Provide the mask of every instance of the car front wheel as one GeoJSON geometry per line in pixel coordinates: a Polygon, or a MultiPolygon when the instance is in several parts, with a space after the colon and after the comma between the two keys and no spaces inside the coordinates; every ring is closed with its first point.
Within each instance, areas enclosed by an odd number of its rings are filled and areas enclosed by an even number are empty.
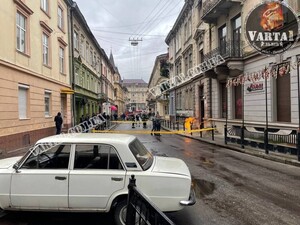
{"type": "Polygon", "coordinates": [[[120,202],[119,202],[116,207],[114,211],[114,216],[115,224],[118,225],[125,225],[126,216],[127,208],[127,202],[128,201],[124,200],[120,202]]]}
{"type": "Polygon", "coordinates": [[[7,213],[6,214],[6,210],[5,212],[1,207],[0,209],[0,218],[4,217],[7,213]]]}

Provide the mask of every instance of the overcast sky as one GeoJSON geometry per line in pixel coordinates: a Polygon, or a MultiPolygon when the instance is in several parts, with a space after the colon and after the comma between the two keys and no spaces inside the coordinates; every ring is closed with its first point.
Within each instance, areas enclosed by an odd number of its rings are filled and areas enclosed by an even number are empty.
{"type": "Polygon", "coordinates": [[[165,43],[165,38],[173,26],[184,4],[184,0],[75,0],[79,7],[94,35],[103,49],[109,57],[111,50],[114,56],[115,63],[119,70],[122,79],[142,79],[148,83],[151,74],[156,56],[167,52],[167,46],[165,43]],[[138,46],[132,46],[130,40],[137,40],[138,46]]]}

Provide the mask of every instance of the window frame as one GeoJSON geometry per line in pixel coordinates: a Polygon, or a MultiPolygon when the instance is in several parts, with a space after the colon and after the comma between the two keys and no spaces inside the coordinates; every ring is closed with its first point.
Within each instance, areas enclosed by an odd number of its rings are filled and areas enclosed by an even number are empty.
{"type": "Polygon", "coordinates": [[[74,44],[73,42],[74,46],[74,49],[77,51],[79,51],[79,34],[77,30],[74,30],[73,36],[74,44]]]}
{"type": "Polygon", "coordinates": [[[28,27],[27,22],[28,18],[23,13],[18,10],[17,9],[16,18],[16,47],[17,51],[22,53],[26,54],[28,50],[27,41],[28,43],[27,38],[28,34],[27,29],[28,27]],[[20,17],[24,18],[24,27],[21,26],[18,22],[20,19],[17,18],[20,17]],[[24,39],[23,41],[21,32],[23,33],[24,39]],[[24,47],[22,49],[22,40],[24,43],[23,42],[24,47]],[[19,38],[19,42],[18,40],[19,38]]]}
{"type": "Polygon", "coordinates": [[[41,10],[47,14],[49,17],[50,12],[49,5],[49,0],[40,0],[40,6],[41,10]]]}
{"type": "Polygon", "coordinates": [[[52,110],[50,109],[52,109],[51,104],[52,106],[52,91],[48,90],[45,90],[44,92],[45,108],[45,117],[52,117],[51,114],[52,110]],[[46,101],[47,97],[49,99],[48,106],[48,111],[47,113],[47,108],[46,101]]]}
{"type": "Polygon", "coordinates": [[[29,91],[30,87],[29,85],[19,84],[18,85],[18,106],[19,120],[25,120],[29,118],[29,91]],[[25,101],[23,100],[20,101],[20,90],[25,90],[25,101]],[[20,103],[24,104],[25,108],[25,110],[22,114],[20,109],[21,107],[20,103]]]}
{"type": "Polygon", "coordinates": [[[50,38],[48,34],[44,32],[42,32],[42,51],[43,65],[48,66],[50,66],[50,38]],[[46,40],[47,40],[47,43],[43,42],[46,40]],[[45,48],[47,51],[47,53],[45,53],[45,48]],[[45,38],[47,39],[44,39],[45,38]]]}
{"type": "Polygon", "coordinates": [[[57,24],[58,28],[62,30],[63,32],[64,30],[64,10],[62,6],[60,5],[58,5],[57,12],[57,22],[58,20],[57,24]]]}
{"type": "Polygon", "coordinates": [[[33,13],[33,12],[23,1],[19,0],[15,0],[12,2],[14,2],[16,6],[15,17],[16,21],[15,22],[16,35],[15,38],[16,50],[17,52],[29,57],[30,55],[30,15],[34,14],[33,13]],[[24,51],[21,51],[17,46],[18,41],[17,40],[17,36],[18,32],[17,27],[17,16],[18,14],[22,15],[25,19],[26,32],[24,36],[24,42],[25,48],[24,46],[24,51]]]}
{"type": "Polygon", "coordinates": [[[65,64],[65,47],[61,45],[59,45],[59,52],[58,50],[59,56],[59,71],[61,74],[65,74],[65,69],[66,71],[65,64]]]}

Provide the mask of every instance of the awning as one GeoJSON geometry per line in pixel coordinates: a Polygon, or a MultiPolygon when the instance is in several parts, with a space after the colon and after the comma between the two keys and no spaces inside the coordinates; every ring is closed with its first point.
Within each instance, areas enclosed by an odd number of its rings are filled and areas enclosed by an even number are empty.
{"type": "Polygon", "coordinates": [[[74,94],[74,90],[73,90],[69,88],[62,88],[61,90],[61,94],[74,94]]]}

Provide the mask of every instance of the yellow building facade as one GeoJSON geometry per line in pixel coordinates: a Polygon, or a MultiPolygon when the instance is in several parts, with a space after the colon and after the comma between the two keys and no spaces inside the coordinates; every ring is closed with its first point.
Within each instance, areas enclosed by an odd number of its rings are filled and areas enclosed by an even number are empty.
{"type": "Polygon", "coordinates": [[[3,0],[0,9],[0,25],[3,31],[0,37],[0,139],[0,155],[8,154],[17,149],[32,145],[37,139],[47,136],[55,134],[55,127],[54,118],[58,112],[61,112],[63,117],[63,129],[71,126],[71,97],[72,91],[70,88],[68,30],[68,6],[66,2],[62,0],[46,0],[42,1],[16,0],[3,0]]]}

